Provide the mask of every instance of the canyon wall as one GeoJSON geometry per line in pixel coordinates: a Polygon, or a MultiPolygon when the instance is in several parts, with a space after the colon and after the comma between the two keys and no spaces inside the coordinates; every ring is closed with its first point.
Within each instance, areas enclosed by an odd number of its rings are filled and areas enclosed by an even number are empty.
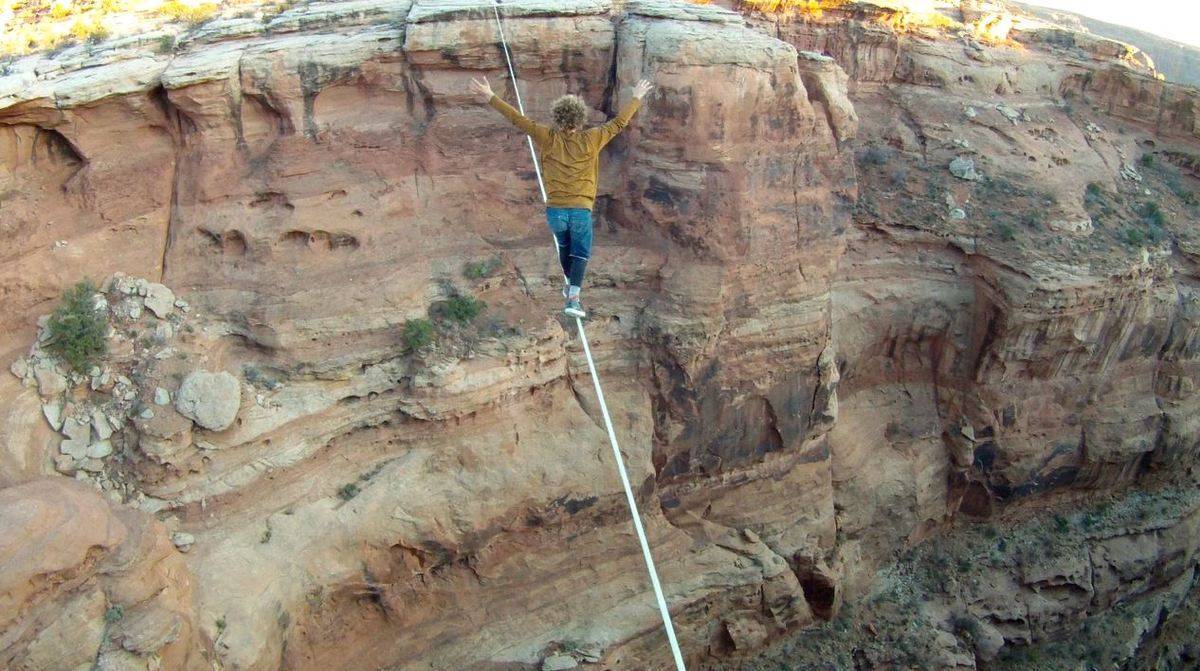
{"type": "MultiPolygon", "coordinates": [[[[0,524],[0,597],[13,615],[0,624],[0,665],[13,668],[380,669],[537,669],[549,656],[610,669],[664,668],[670,663],[574,326],[557,318],[559,275],[522,136],[466,91],[469,78],[487,74],[502,97],[513,98],[489,2],[359,0],[302,5],[272,17],[226,18],[188,30],[170,51],[152,34],[17,61],[0,80],[0,223],[10,241],[1,270],[0,351],[14,374],[0,379],[0,524]],[[112,327],[109,356],[89,374],[70,373],[46,353],[44,321],[62,289],[85,276],[101,283],[96,305],[112,327]],[[468,324],[446,318],[446,306],[467,296],[487,304],[468,324]],[[438,331],[432,345],[413,347],[405,325],[430,315],[438,331]],[[205,385],[217,422],[189,402],[196,379],[205,385]],[[164,576],[153,592],[129,589],[130,574],[164,576]],[[88,630],[82,656],[60,632],[88,630]]],[[[771,641],[820,625],[870,593],[877,569],[957,518],[995,518],[1068,492],[1109,493],[1189,468],[1195,455],[1196,306],[1194,160],[1200,139],[1196,91],[1165,83],[1107,44],[1030,31],[998,44],[897,23],[869,5],[850,5],[817,17],[768,17],[667,0],[523,0],[502,6],[523,99],[535,118],[566,91],[582,94],[598,123],[621,105],[641,76],[657,84],[632,126],[606,152],[596,213],[597,244],[586,294],[589,336],[683,646],[693,665],[739,664],[771,641]]],[[[1009,646],[1027,646],[1081,609],[1053,621],[1008,618],[998,604],[972,612],[1009,646]]],[[[1179,564],[1146,590],[1192,575],[1195,540],[1189,511],[1175,511],[1174,535],[1155,552],[1179,564]]]]}

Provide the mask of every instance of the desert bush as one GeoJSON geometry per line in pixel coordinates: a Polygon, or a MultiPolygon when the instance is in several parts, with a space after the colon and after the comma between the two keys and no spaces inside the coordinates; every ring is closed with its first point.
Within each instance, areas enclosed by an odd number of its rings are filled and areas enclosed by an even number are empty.
{"type": "Polygon", "coordinates": [[[815,18],[819,18],[825,10],[835,8],[846,3],[846,0],[740,0],[739,5],[748,9],[769,13],[797,14],[815,18]]]}
{"type": "Polygon", "coordinates": [[[281,375],[271,370],[265,369],[253,364],[244,364],[242,370],[244,379],[250,384],[256,387],[272,390],[282,386],[281,375]]]}
{"type": "Polygon", "coordinates": [[[1007,241],[1011,241],[1015,239],[1016,235],[1016,231],[1015,227],[1008,223],[1002,223],[996,227],[997,233],[1002,240],[1007,241]]]}
{"type": "Polygon", "coordinates": [[[457,294],[445,301],[435,304],[431,310],[435,316],[462,324],[471,323],[485,308],[487,303],[470,296],[457,294]]]}
{"type": "Polygon", "coordinates": [[[89,20],[79,19],[74,22],[69,32],[70,36],[79,42],[94,44],[98,43],[109,37],[110,31],[96,16],[89,20]]]}
{"type": "Polygon", "coordinates": [[[1200,204],[1200,196],[1185,184],[1183,176],[1177,171],[1172,171],[1163,173],[1163,179],[1168,189],[1184,202],[1189,205],[1194,206],[1200,204]]]}
{"type": "Polygon", "coordinates": [[[47,325],[49,335],[45,348],[78,372],[85,373],[101,357],[107,352],[106,332],[107,328],[106,316],[95,309],[94,296],[99,289],[89,280],[82,280],[64,293],[60,305],[51,316],[47,325]]]}
{"type": "Polygon", "coordinates": [[[888,163],[892,157],[894,152],[890,148],[877,145],[870,145],[859,153],[858,159],[863,165],[878,166],[882,166],[888,163]]]}
{"type": "Polygon", "coordinates": [[[1121,234],[1121,240],[1126,244],[1132,246],[1140,246],[1146,243],[1146,236],[1144,232],[1134,227],[1130,226],[1125,228],[1121,234]]]}
{"type": "Polygon", "coordinates": [[[501,260],[499,256],[494,256],[485,260],[473,262],[469,262],[464,265],[463,274],[469,279],[481,279],[492,276],[501,265],[501,260]]]}
{"type": "Polygon", "coordinates": [[[359,494],[361,490],[358,484],[353,482],[343,485],[338,491],[338,496],[344,501],[349,501],[359,494]]]}
{"type": "Polygon", "coordinates": [[[160,15],[174,21],[181,21],[191,26],[197,26],[203,23],[213,16],[218,11],[218,3],[210,2],[193,5],[176,0],[167,0],[157,9],[160,15]]]}
{"type": "Polygon", "coordinates": [[[426,346],[432,342],[434,330],[431,320],[423,319],[410,319],[406,321],[402,336],[405,344],[410,350],[415,351],[420,349],[426,346]]]}
{"type": "Polygon", "coordinates": [[[1164,227],[1166,223],[1166,216],[1157,203],[1153,202],[1147,202],[1141,206],[1139,212],[1147,224],[1153,226],[1160,228],[1164,227]]]}

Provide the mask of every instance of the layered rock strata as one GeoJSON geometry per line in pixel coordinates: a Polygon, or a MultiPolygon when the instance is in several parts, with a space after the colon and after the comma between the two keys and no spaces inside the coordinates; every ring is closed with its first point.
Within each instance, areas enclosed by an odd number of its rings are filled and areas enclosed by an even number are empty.
{"type": "MultiPolygon", "coordinates": [[[[17,373],[0,383],[5,494],[20,500],[47,475],[66,472],[109,493],[88,515],[136,518],[165,540],[177,585],[175,635],[121,650],[129,669],[202,663],[230,669],[531,668],[551,657],[617,669],[661,668],[669,662],[574,329],[554,316],[559,279],[522,137],[465,91],[474,75],[513,97],[488,2],[387,1],[307,4],[262,22],[235,18],[198,27],[170,54],[136,40],[16,62],[0,81],[0,142],[7,249],[0,347],[17,373]],[[114,351],[98,370],[123,386],[72,375],[31,341],[61,286],[122,271],[154,282],[116,276],[102,286],[114,351]],[[79,419],[96,407],[123,419],[107,438],[79,419]],[[437,332],[431,345],[408,339],[408,322],[432,317],[437,332]],[[468,297],[486,302],[484,314],[461,323],[447,316],[468,297]]],[[[1015,30],[1024,47],[906,25],[861,4],[788,21],[665,0],[505,3],[506,27],[526,106],[536,115],[565,91],[582,94],[598,122],[625,100],[632,81],[650,76],[658,88],[603,162],[588,332],[684,646],[694,665],[742,659],[776,638],[831,618],[869,592],[875,569],[957,516],[985,518],[1069,488],[1108,491],[1194,462],[1194,207],[1185,196],[1197,140],[1194,91],[1166,84],[1122,54],[1015,30]]],[[[159,606],[106,591],[102,577],[46,593],[21,588],[45,571],[20,567],[0,595],[29,615],[0,628],[3,653],[15,668],[71,668],[74,657],[39,657],[29,633],[86,622],[90,654],[113,651],[112,605],[139,613],[159,606]]],[[[1002,632],[1004,646],[1031,642],[1002,632]]]]}

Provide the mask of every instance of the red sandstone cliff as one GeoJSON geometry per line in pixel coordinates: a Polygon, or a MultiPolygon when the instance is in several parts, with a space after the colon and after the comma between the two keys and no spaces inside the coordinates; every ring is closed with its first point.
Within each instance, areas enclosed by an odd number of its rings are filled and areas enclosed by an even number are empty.
{"type": "MultiPolygon", "coordinates": [[[[555,315],[558,276],[521,137],[464,92],[472,75],[507,83],[487,2],[363,1],[302,6],[269,20],[229,19],[200,26],[167,55],[148,37],[17,61],[0,80],[0,185],[4,251],[0,349],[14,374],[0,379],[0,604],[0,664],[22,669],[99,668],[352,669],[534,668],[554,651],[609,669],[663,668],[668,659],[578,345],[555,315]],[[65,376],[37,344],[39,320],[66,284],[111,275],[101,307],[113,325],[112,354],[92,376],[65,376]],[[468,327],[449,326],[434,347],[409,352],[401,327],[457,293],[486,300],[488,311],[468,327]],[[234,412],[216,425],[178,401],[196,370],[224,371],[212,413],[234,412]],[[161,587],[131,592],[128,576],[154,570],[161,587]],[[60,632],[87,630],[84,646],[60,632]],[[63,474],[102,489],[101,499],[63,474]]],[[[605,160],[589,299],[592,341],[686,652],[695,665],[740,664],[768,643],[825,622],[872,593],[877,569],[958,519],[996,519],[1084,492],[1094,497],[1182,475],[1172,486],[1188,490],[1196,445],[1196,241],[1197,91],[1165,83],[1114,43],[1026,24],[997,44],[972,35],[990,16],[974,2],[957,15],[965,28],[923,28],[866,2],[808,17],[768,17],[667,0],[527,2],[505,5],[525,104],[536,111],[567,90],[583,94],[598,121],[645,75],[658,89],[605,160]],[[1165,215],[1147,235],[1144,211],[1152,200],[1165,215]]],[[[1160,518],[1161,524],[1096,525],[1085,554],[1038,572],[1031,558],[994,563],[994,588],[963,607],[994,645],[983,650],[948,633],[936,643],[940,666],[985,667],[998,651],[1036,644],[1065,624],[1155,590],[1189,591],[1195,567],[1192,498],[1160,518]]],[[[949,630],[948,609],[929,618],[949,630]]]]}

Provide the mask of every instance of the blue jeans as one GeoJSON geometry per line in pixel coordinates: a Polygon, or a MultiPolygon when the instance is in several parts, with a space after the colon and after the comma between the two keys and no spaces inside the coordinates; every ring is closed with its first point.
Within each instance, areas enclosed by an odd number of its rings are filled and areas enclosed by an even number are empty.
{"type": "Polygon", "coordinates": [[[548,207],[546,213],[548,226],[553,233],[557,244],[560,262],[564,274],[568,279],[570,286],[581,287],[589,258],[593,238],[592,215],[591,209],[548,207]]]}

